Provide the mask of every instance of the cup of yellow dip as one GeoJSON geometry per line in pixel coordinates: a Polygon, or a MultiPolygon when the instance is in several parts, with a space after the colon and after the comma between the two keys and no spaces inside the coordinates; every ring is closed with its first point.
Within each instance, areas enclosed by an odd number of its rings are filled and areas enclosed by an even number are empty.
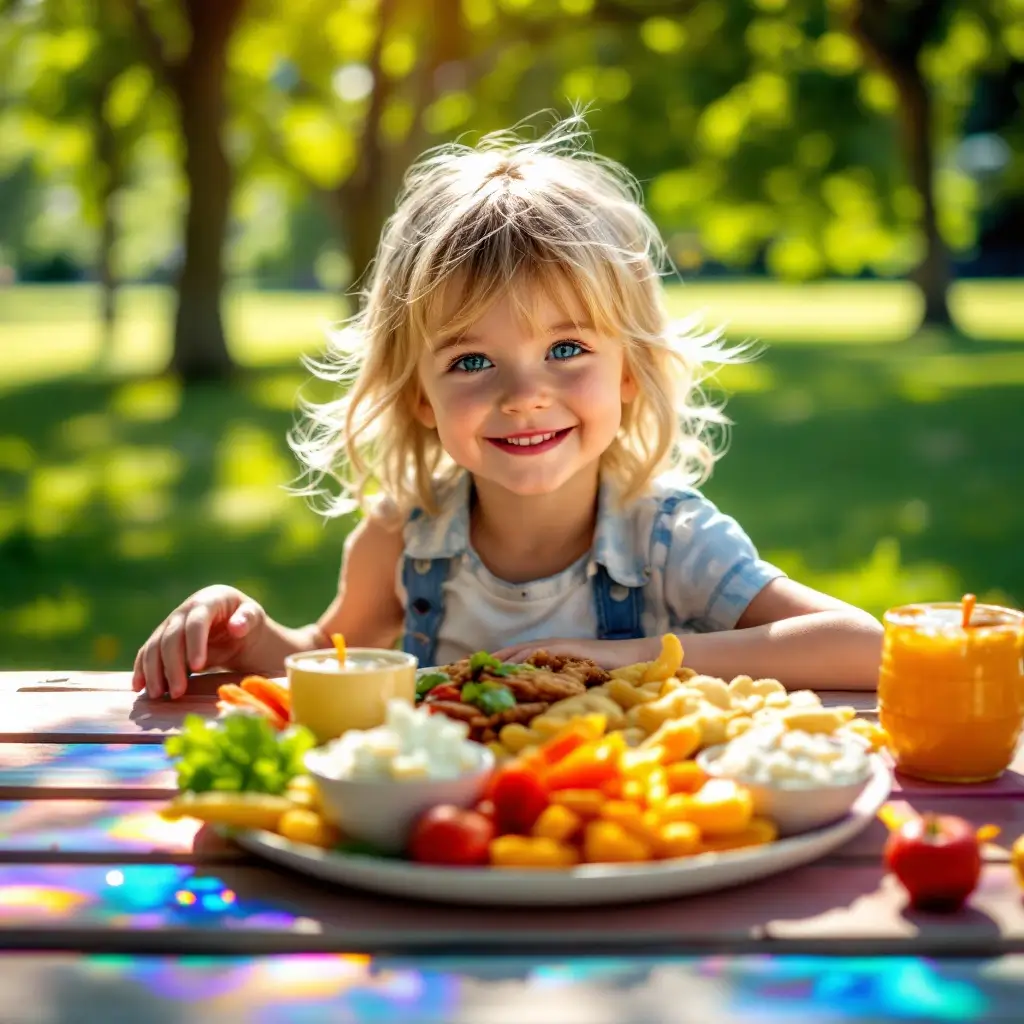
{"type": "Polygon", "coordinates": [[[388,700],[399,699],[414,705],[417,661],[414,656],[392,649],[348,648],[342,662],[334,649],[309,651],[289,656],[285,663],[291,694],[292,719],[312,730],[321,745],[353,729],[364,730],[382,725],[386,720],[388,700]]]}

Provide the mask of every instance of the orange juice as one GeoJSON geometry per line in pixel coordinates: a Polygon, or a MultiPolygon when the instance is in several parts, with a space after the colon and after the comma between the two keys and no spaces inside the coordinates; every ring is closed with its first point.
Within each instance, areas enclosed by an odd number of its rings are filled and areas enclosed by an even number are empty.
{"type": "Polygon", "coordinates": [[[929,781],[976,782],[998,777],[1012,761],[1024,719],[1024,613],[988,605],[974,605],[972,597],[964,603],[941,603],[910,605],[892,609],[884,616],[885,634],[878,690],[880,721],[888,736],[900,771],[929,781]]]}

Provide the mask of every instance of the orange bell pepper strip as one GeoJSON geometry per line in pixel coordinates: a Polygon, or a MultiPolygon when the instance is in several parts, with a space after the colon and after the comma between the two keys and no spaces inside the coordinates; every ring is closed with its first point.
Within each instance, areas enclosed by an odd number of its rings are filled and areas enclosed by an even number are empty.
{"type": "Polygon", "coordinates": [[[258,698],[235,684],[224,684],[217,689],[218,697],[226,704],[255,711],[267,718],[271,725],[278,730],[286,729],[288,723],[275,709],[266,704],[258,698]]]}
{"type": "Polygon", "coordinates": [[[265,704],[277,711],[279,715],[287,721],[291,719],[291,707],[290,692],[278,684],[264,677],[258,676],[248,676],[241,681],[240,685],[242,689],[254,696],[265,704]]]}
{"type": "Polygon", "coordinates": [[[626,745],[621,733],[615,733],[598,741],[584,744],[550,767],[544,776],[544,782],[549,791],[564,789],[599,789],[607,782],[619,776],[620,772],[619,759],[626,745]]]}

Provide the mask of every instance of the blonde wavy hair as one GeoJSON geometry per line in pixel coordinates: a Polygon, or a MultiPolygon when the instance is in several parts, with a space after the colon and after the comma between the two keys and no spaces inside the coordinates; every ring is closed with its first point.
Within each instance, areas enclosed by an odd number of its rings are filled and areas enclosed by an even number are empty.
{"type": "Polygon", "coordinates": [[[416,508],[436,513],[439,493],[462,472],[441,447],[436,430],[425,427],[415,416],[421,390],[416,367],[424,346],[467,329],[499,297],[508,295],[528,320],[538,288],[564,305],[571,294],[599,333],[623,341],[627,368],[637,384],[637,397],[623,408],[621,430],[603,457],[602,471],[616,481],[624,503],[642,495],[657,474],[674,467],[693,485],[705,481],[718,455],[712,437],[728,424],[720,407],[706,400],[699,387],[713,365],[737,360],[721,343],[719,331],[700,333],[696,319],[674,323],[666,313],[660,277],[670,266],[657,229],[642,208],[641,187],[623,166],[593,153],[584,116],[577,113],[534,141],[510,131],[485,135],[475,147],[452,143],[429,151],[407,172],[395,211],[385,225],[358,312],[330,336],[326,357],[307,363],[316,376],[340,384],[341,396],[320,405],[299,399],[304,419],[291,432],[289,443],[305,469],[305,483],[294,490],[319,500],[320,511],[332,516],[365,506],[376,490],[402,515],[416,508]],[[324,485],[328,477],[337,483],[340,494],[324,485]]]}

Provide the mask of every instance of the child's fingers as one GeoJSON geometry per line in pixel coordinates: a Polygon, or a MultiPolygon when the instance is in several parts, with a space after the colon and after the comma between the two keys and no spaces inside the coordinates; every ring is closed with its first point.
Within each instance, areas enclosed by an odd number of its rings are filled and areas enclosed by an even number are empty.
{"type": "Polygon", "coordinates": [[[253,601],[247,600],[241,602],[228,621],[228,626],[232,634],[237,637],[246,636],[261,621],[264,615],[263,609],[253,601]]]}
{"type": "Polygon", "coordinates": [[[187,688],[187,679],[188,675],[185,662],[184,618],[177,613],[169,619],[163,631],[159,644],[164,677],[171,697],[176,698],[184,694],[187,688]]]}
{"type": "Polygon", "coordinates": [[[143,656],[145,649],[145,644],[139,650],[136,655],[133,667],[132,687],[133,691],[138,692],[144,689],[146,684],[143,663],[143,656]]]}
{"type": "Polygon", "coordinates": [[[212,615],[209,607],[204,604],[197,604],[188,611],[185,618],[184,629],[185,645],[188,667],[194,672],[201,671],[207,667],[208,643],[212,615]]]}
{"type": "Polygon", "coordinates": [[[147,695],[152,699],[157,699],[162,695],[166,688],[160,647],[159,634],[149,639],[143,649],[142,656],[142,665],[147,695]]]}

